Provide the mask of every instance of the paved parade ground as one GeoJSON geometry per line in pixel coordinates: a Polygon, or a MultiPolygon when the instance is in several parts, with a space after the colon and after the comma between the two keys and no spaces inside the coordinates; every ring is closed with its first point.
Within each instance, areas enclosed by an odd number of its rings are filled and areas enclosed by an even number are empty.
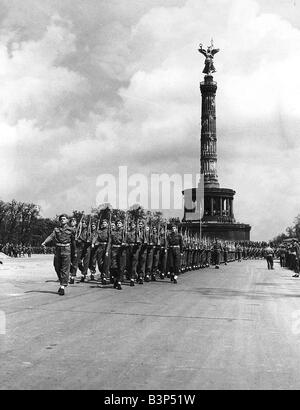
{"type": "Polygon", "coordinates": [[[146,389],[300,389],[300,279],[291,278],[292,272],[281,268],[275,262],[275,271],[268,271],[264,260],[236,262],[217,270],[212,268],[186,273],[180,277],[177,286],[167,280],[131,287],[124,285],[122,292],[111,288],[97,288],[96,282],[80,283],[67,289],[66,296],[62,297],[57,295],[58,284],[52,267],[52,255],[21,259],[7,260],[0,267],[0,357],[0,389],[123,389],[127,390],[146,389]]]}

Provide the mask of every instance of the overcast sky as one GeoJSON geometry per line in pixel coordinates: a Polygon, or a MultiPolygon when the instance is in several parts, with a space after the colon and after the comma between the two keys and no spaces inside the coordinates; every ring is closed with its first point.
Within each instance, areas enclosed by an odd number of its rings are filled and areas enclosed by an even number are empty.
{"type": "Polygon", "coordinates": [[[76,209],[89,211],[96,201],[97,193],[96,181],[98,174],[117,173],[119,165],[127,165],[130,173],[187,173],[197,171],[199,148],[200,97],[199,84],[203,77],[204,58],[197,51],[198,43],[208,45],[211,37],[221,50],[215,57],[217,90],[218,173],[221,186],[236,189],[235,214],[237,221],[252,224],[252,240],[269,239],[286,228],[300,212],[300,2],[292,0],[87,0],[0,0],[0,197],[4,200],[15,199],[40,203],[45,217],[76,209]]]}

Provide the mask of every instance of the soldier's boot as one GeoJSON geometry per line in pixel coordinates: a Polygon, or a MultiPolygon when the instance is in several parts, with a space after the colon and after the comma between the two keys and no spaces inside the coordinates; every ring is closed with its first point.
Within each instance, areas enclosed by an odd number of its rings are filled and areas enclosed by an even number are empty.
{"type": "Polygon", "coordinates": [[[122,290],[121,282],[117,282],[116,289],[118,290],[122,290]]]}
{"type": "Polygon", "coordinates": [[[107,285],[107,280],[104,276],[102,279],[102,285],[107,285]]]}
{"type": "Polygon", "coordinates": [[[172,273],[170,276],[170,281],[173,282],[174,280],[174,276],[172,273]]]}
{"type": "Polygon", "coordinates": [[[150,282],[150,278],[148,274],[145,276],[145,282],[150,282]]]}
{"type": "Polygon", "coordinates": [[[219,265],[217,265],[216,264],[215,269],[219,269],[219,265]]]}
{"type": "Polygon", "coordinates": [[[177,280],[178,279],[177,275],[174,275],[173,279],[173,283],[176,284],[178,283],[177,280]]]}
{"type": "Polygon", "coordinates": [[[69,281],[69,284],[73,285],[75,282],[74,277],[71,277],[69,281]]]}
{"type": "Polygon", "coordinates": [[[60,287],[58,291],[58,294],[61,296],[65,295],[65,291],[63,287],[60,287]]]}
{"type": "Polygon", "coordinates": [[[138,284],[142,284],[141,285],[144,283],[142,278],[140,276],[138,279],[138,284]]]}
{"type": "Polygon", "coordinates": [[[86,276],[83,275],[80,280],[81,283],[85,282],[85,280],[86,276]]]}
{"type": "Polygon", "coordinates": [[[110,283],[113,284],[114,284],[114,276],[111,276],[110,279],[110,283]]]}
{"type": "Polygon", "coordinates": [[[161,280],[165,279],[165,275],[162,271],[160,274],[160,279],[163,279],[161,280]]]}
{"type": "Polygon", "coordinates": [[[90,278],[91,281],[94,281],[95,279],[94,273],[91,273],[90,278]]]}
{"type": "Polygon", "coordinates": [[[151,281],[156,281],[156,277],[155,273],[152,273],[151,276],[151,281]]]}
{"type": "Polygon", "coordinates": [[[135,285],[134,279],[130,279],[130,287],[134,287],[135,285]]]}

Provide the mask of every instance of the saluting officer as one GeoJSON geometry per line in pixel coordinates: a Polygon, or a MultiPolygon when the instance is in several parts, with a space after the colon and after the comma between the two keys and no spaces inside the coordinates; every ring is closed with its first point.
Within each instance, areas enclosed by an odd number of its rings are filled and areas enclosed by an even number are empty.
{"type": "Polygon", "coordinates": [[[71,250],[75,250],[75,236],[74,229],[68,226],[68,218],[66,214],[59,215],[60,228],[55,228],[51,235],[46,238],[42,245],[44,247],[49,243],[53,241],[55,242],[55,246],[54,265],[58,278],[60,282],[60,287],[58,291],[59,295],[65,295],[65,287],[67,287],[69,282],[70,271],[71,261],[73,257],[71,250]]]}

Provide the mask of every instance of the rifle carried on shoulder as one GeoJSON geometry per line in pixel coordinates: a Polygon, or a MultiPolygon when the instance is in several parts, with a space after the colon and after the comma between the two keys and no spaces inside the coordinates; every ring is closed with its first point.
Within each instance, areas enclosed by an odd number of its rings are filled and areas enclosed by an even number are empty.
{"type": "Polygon", "coordinates": [[[82,223],[84,215],[84,211],[81,216],[81,218],[79,223],[76,229],[75,238],[75,240],[78,240],[81,235],[82,229],[82,223]]]}

